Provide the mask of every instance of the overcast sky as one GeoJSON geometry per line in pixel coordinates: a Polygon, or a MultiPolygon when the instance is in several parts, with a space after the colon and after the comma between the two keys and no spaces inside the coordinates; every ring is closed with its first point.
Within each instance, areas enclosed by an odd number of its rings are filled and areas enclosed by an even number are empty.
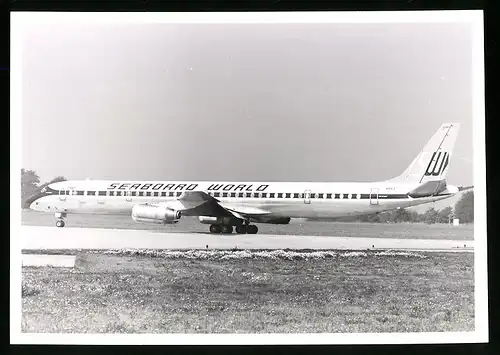
{"type": "Polygon", "coordinates": [[[25,32],[23,44],[23,168],[37,170],[43,182],[61,174],[69,179],[176,180],[329,181],[377,181],[400,175],[443,122],[459,122],[461,126],[447,180],[454,185],[472,185],[471,37],[469,24],[444,24],[189,24],[69,25],[38,25],[25,32]]]}

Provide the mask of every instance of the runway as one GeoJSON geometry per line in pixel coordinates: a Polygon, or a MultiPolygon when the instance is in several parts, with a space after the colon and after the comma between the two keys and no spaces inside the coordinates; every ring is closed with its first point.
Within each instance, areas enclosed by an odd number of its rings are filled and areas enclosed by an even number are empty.
{"type": "Polygon", "coordinates": [[[467,240],[407,239],[384,238],[330,237],[287,235],[271,235],[267,234],[247,235],[234,234],[230,235],[195,233],[160,233],[152,231],[140,230],[105,229],[40,227],[36,226],[21,226],[21,246],[22,250],[87,249],[105,250],[110,249],[174,249],[178,250],[193,249],[220,249],[290,249],[341,250],[365,250],[370,249],[381,250],[385,249],[400,250],[462,252],[474,252],[474,241],[467,240]]]}

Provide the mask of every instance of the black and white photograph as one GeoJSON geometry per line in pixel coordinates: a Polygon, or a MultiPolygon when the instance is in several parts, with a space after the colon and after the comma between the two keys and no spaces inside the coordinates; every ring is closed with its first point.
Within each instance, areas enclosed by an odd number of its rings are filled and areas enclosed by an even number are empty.
{"type": "Polygon", "coordinates": [[[421,12],[169,13],[12,13],[11,132],[11,343],[67,344],[313,344],[471,343],[488,341],[483,15],[482,11],[425,11],[421,12]]]}

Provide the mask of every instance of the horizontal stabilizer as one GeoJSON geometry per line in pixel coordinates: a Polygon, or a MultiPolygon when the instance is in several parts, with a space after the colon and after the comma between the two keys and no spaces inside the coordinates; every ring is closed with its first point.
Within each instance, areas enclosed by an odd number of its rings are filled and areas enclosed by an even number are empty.
{"type": "Polygon", "coordinates": [[[409,192],[408,195],[413,198],[426,197],[436,195],[440,193],[445,190],[446,190],[447,185],[445,180],[440,180],[442,181],[429,181],[419,186],[415,189],[409,192]]]}

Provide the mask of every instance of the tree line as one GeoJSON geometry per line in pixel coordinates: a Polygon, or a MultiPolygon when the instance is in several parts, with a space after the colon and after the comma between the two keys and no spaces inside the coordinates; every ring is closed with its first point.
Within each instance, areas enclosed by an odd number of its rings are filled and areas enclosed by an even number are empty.
{"type": "MultiPolygon", "coordinates": [[[[330,219],[333,221],[356,222],[389,223],[411,222],[416,223],[421,222],[430,224],[439,223],[449,223],[452,218],[459,218],[461,223],[473,223],[474,219],[474,194],[472,190],[463,194],[460,199],[453,208],[449,206],[441,210],[437,210],[432,207],[428,209],[422,214],[412,210],[402,209],[375,214],[360,216],[345,217],[330,219]]],[[[40,184],[40,179],[37,173],[33,170],[29,170],[21,169],[21,192],[22,208],[29,208],[25,201],[31,196],[41,191],[46,186],[55,182],[68,180],[63,176],[58,176],[47,182],[40,184]]]]}

